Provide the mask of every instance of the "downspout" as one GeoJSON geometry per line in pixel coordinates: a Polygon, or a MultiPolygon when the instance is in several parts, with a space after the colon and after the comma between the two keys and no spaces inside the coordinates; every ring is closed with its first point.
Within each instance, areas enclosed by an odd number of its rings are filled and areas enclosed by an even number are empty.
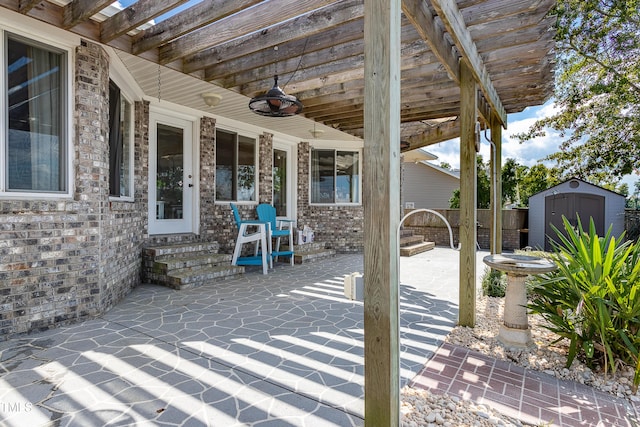
{"type": "Polygon", "coordinates": [[[484,138],[490,143],[492,151],[492,160],[491,158],[492,170],[491,172],[492,176],[493,197],[492,210],[492,225],[493,223],[492,232],[493,250],[495,253],[497,246],[497,215],[498,203],[497,203],[499,195],[497,189],[497,167],[496,163],[497,153],[497,149],[495,143],[491,139],[487,137],[487,129],[484,129],[484,138]]]}

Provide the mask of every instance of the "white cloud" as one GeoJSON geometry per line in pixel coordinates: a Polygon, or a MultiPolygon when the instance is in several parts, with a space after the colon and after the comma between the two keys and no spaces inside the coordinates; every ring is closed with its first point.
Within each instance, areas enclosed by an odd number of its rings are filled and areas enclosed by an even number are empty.
{"type": "Polygon", "coordinates": [[[526,118],[511,123],[506,131],[503,131],[502,145],[503,153],[503,159],[511,158],[515,158],[518,163],[529,166],[540,163],[544,157],[557,151],[562,140],[558,131],[550,129],[545,129],[545,135],[537,137],[522,143],[513,136],[519,133],[523,133],[528,131],[537,119],[533,118],[526,118]]]}
{"type": "MultiPolygon", "coordinates": [[[[551,116],[559,110],[553,102],[549,101],[542,106],[530,107],[519,113],[508,115],[508,129],[502,131],[502,155],[503,163],[509,158],[514,158],[517,163],[530,167],[541,162],[543,158],[559,150],[559,144],[564,140],[557,131],[550,129],[545,129],[545,136],[538,137],[521,144],[513,135],[527,131],[538,119],[551,116]]],[[[426,150],[439,157],[433,163],[438,164],[442,162],[448,163],[454,168],[460,168],[459,145],[459,138],[426,147],[426,150]]],[[[489,159],[491,146],[483,135],[481,139],[481,147],[480,154],[486,163],[489,159]]],[[[634,188],[635,182],[640,181],[640,174],[632,174],[624,176],[621,182],[628,183],[631,192],[634,188]]],[[[555,163],[546,161],[545,164],[550,167],[555,163]]]]}
{"type": "MultiPolygon", "coordinates": [[[[546,135],[520,144],[518,140],[513,137],[514,134],[525,132],[534,124],[537,119],[549,116],[558,111],[554,103],[548,102],[542,106],[526,108],[523,112],[509,115],[508,122],[508,129],[502,131],[502,155],[503,163],[508,158],[514,158],[519,164],[530,166],[537,164],[546,156],[557,151],[561,139],[557,131],[546,130],[546,135]]],[[[428,151],[439,157],[434,163],[447,162],[455,168],[459,168],[459,138],[427,147],[428,151]]],[[[481,148],[480,153],[485,161],[489,161],[491,146],[483,134],[481,141],[481,148]]],[[[552,165],[547,161],[548,166],[552,165]]]]}

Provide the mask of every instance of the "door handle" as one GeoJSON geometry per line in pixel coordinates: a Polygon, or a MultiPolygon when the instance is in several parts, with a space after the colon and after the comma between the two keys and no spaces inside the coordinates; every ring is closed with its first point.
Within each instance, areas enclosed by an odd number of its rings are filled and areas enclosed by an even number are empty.
{"type": "Polygon", "coordinates": [[[188,184],[188,187],[193,187],[193,184],[189,183],[191,184],[188,184]]]}

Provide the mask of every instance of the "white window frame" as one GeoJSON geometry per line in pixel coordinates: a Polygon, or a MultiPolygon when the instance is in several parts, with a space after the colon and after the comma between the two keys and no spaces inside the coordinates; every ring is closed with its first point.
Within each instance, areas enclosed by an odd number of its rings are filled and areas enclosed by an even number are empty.
{"type": "MultiPolygon", "coordinates": [[[[289,218],[295,218],[297,210],[297,195],[294,190],[297,186],[297,176],[295,172],[296,168],[297,152],[293,146],[274,139],[272,149],[272,157],[273,155],[273,150],[277,150],[286,152],[288,159],[286,173],[288,178],[286,188],[287,196],[289,199],[287,205],[287,211],[286,216],[289,218]]],[[[274,189],[272,184],[272,199],[274,189]]]]}
{"type": "MultiPolygon", "coordinates": [[[[249,132],[245,132],[241,130],[228,127],[217,126],[215,130],[216,132],[220,131],[237,135],[237,137],[243,137],[252,139],[255,141],[254,148],[255,185],[254,200],[217,200],[217,191],[214,184],[215,204],[223,205],[232,203],[238,205],[257,205],[259,197],[259,181],[260,165],[259,152],[260,136],[249,132]]],[[[217,153],[218,149],[217,144],[217,134],[216,136],[216,145],[215,149],[216,161],[216,168],[217,170],[217,153]]],[[[216,170],[215,182],[218,178],[216,170]]],[[[233,171],[237,174],[237,169],[233,171]]],[[[237,168],[237,164],[233,166],[237,168]]]]}
{"type": "Polygon", "coordinates": [[[0,41],[1,45],[0,54],[0,88],[2,88],[0,99],[0,129],[2,129],[0,136],[0,170],[4,171],[0,175],[0,199],[52,199],[71,198],[74,191],[73,158],[74,152],[72,143],[73,139],[72,127],[73,113],[73,68],[74,56],[72,46],[61,43],[54,37],[35,36],[17,28],[4,26],[4,21],[0,18],[0,41]],[[64,172],[65,190],[53,192],[43,191],[7,191],[8,182],[6,172],[8,127],[7,118],[7,101],[8,85],[6,72],[8,64],[4,63],[6,59],[7,39],[11,35],[55,51],[59,51],[64,57],[63,62],[65,75],[63,79],[64,117],[61,133],[61,142],[65,147],[64,172]]]}
{"type": "MultiPolygon", "coordinates": [[[[321,146],[323,147],[311,147],[309,154],[309,204],[313,206],[362,206],[362,196],[363,176],[362,172],[363,164],[363,150],[358,148],[345,148],[327,147],[321,146]],[[344,202],[322,203],[312,202],[313,187],[312,155],[313,151],[329,151],[333,150],[335,154],[339,151],[344,152],[349,152],[358,153],[358,175],[360,178],[360,184],[358,190],[358,202],[344,202]]],[[[334,200],[335,198],[335,188],[336,180],[334,179],[334,200]]],[[[336,170],[334,164],[334,178],[336,170]]]]}
{"type": "MultiPolygon", "coordinates": [[[[110,79],[119,87],[121,95],[130,105],[129,119],[131,131],[129,137],[129,161],[130,181],[128,184],[130,196],[120,196],[110,195],[108,200],[115,201],[122,201],[131,202],[135,201],[135,190],[134,186],[135,176],[136,176],[134,166],[135,144],[135,103],[132,96],[127,92],[129,88],[127,84],[124,84],[119,74],[110,69],[110,79]]],[[[109,177],[111,173],[109,170],[109,177]]]]}

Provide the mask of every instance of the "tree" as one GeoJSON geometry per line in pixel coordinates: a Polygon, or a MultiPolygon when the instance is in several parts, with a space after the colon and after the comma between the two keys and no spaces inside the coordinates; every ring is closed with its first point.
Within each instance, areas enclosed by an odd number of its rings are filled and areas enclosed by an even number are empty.
{"type": "Polygon", "coordinates": [[[518,201],[517,195],[518,195],[518,165],[515,159],[512,158],[508,158],[502,168],[501,174],[502,182],[502,200],[503,204],[508,202],[513,203],[517,203],[518,201]]]}
{"type": "Polygon", "coordinates": [[[539,120],[525,133],[517,135],[521,142],[543,135],[545,127],[557,130],[564,139],[560,146],[560,151],[550,155],[546,159],[555,161],[566,177],[574,176],[591,181],[617,181],[624,175],[631,173],[640,163],[640,3],[636,0],[559,0],[552,13],[557,16],[556,41],[557,59],[555,89],[555,101],[560,111],[550,117],[539,120]]]}
{"type": "Polygon", "coordinates": [[[559,172],[552,168],[548,168],[543,164],[537,164],[529,168],[527,168],[521,176],[519,184],[519,206],[528,206],[529,197],[537,193],[560,183],[559,172]]]}
{"type": "MultiPolygon", "coordinates": [[[[490,190],[491,186],[489,170],[489,165],[484,163],[481,155],[476,155],[477,173],[477,208],[482,209],[487,209],[490,205],[490,190]]],[[[460,207],[460,188],[453,191],[452,196],[449,201],[450,208],[457,209],[460,207]]]]}
{"type": "Polygon", "coordinates": [[[633,194],[629,195],[626,201],[626,207],[632,209],[636,209],[636,210],[640,208],[640,180],[639,180],[634,183],[634,190],[633,194]]]}

